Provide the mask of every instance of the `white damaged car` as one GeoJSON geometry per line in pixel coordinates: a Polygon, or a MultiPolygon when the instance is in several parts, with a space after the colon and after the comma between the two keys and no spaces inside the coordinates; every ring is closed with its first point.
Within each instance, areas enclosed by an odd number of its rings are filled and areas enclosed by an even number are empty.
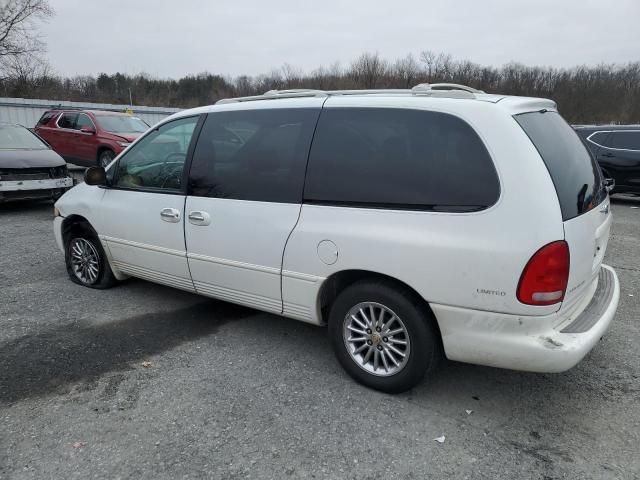
{"type": "Polygon", "coordinates": [[[39,137],[28,129],[20,125],[0,123],[0,203],[9,201],[18,200],[51,199],[56,200],[73,185],[73,179],[68,174],[66,162],[39,137]]]}

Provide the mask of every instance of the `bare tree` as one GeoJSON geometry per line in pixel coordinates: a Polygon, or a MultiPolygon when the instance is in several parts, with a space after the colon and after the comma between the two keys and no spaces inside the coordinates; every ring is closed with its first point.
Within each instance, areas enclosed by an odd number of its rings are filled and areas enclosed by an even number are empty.
{"type": "Polygon", "coordinates": [[[38,38],[36,34],[36,21],[47,19],[53,15],[53,11],[49,4],[48,0],[0,0],[0,70],[15,67],[16,62],[24,64],[23,60],[25,56],[33,56],[45,51],[45,45],[38,38]]]}
{"type": "Polygon", "coordinates": [[[400,87],[409,88],[415,86],[418,77],[420,73],[420,69],[418,64],[414,59],[413,55],[409,54],[405,58],[397,59],[394,64],[393,71],[394,77],[401,83],[400,87]]]}
{"type": "Polygon", "coordinates": [[[550,98],[556,101],[564,117],[572,123],[640,123],[640,61],[624,65],[608,64],[567,68],[538,67],[512,63],[499,67],[480,65],[467,60],[455,60],[451,55],[424,51],[417,62],[411,55],[388,61],[377,54],[365,53],[344,69],[338,62],[307,73],[287,64],[266,74],[254,77],[240,76],[234,79],[206,72],[177,79],[162,79],[142,74],[132,76],[118,73],[68,78],[52,75],[45,64],[33,55],[15,56],[5,62],[6,79],[0,78],[0,91],[4,96],[118,103],[128,103],[128,90],[132,89],[136,104],[184,107],[209,104],[224,97],[259,95],[270,89],[310,88],[330,90],[368,88],[405,88],[424,81],[464,83],[489,92],[550,98]]]}
{"type": "Polygon", "coordinates": [[[376,88],[384,76],[388,73],[389,67],[388,62],[380,57],[377,51],[375,54],[369,53],[364,53],[351,64],[350,73],[358,87],[372,88],[376,88]]]}
{"type": "Polygon", "coordinates": [[[424,63],[426,67],[426,71],[427,81],[430,82],[432,81],[437,56],[435,52],[428,50],[421,52],[420,56],[420,60],[424,63]]]}

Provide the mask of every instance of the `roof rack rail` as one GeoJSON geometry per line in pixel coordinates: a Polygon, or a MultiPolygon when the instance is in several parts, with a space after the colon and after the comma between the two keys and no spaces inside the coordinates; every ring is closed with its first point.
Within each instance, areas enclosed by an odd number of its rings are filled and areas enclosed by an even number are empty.
{"type": "Polygon", "coordinates": [[[427,96],[449,98],[476,98],[474,94],[480,94],[485,92],[463,85],[448,83],[437,83],[433,84],[423,83],[413,87],[412,89],[373,89],[351,90],[333,90],[303,89],[270,90],[261,95],[222,99],[215,103],[219,104],[223,104],[261,100],[306,97],[347,96],[351,95],[400,94],[422,95],[427,96]]]}
{"type": "Polygon", "coordinates": [[[261,95],[243,97],[229,98],[222,99],[217,101],[216,104],[223,104],[270,99],[293,98],[305,97],[328,96],[327,92],[322,90],[306,89],[290,89],[286,90],[270,90],[261,95]]]}
{"type": "Polygon", "coordinates": [[[468,86],[452,83],[436,83],[432,84],[426,83],[415,85],[411,90],[413,95],[422,95],[453,98],[475,98],[475,94],[482,94],[486,92],[468,86]]]}

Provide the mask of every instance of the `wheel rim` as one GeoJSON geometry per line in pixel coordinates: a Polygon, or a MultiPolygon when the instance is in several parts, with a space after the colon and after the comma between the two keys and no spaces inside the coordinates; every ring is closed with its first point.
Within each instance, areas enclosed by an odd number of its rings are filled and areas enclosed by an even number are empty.
{"type": "Polygon", "coordinates": [[[89,285],[93,284],[97,281],[100,270],[100,258],[97,250],[91,242],[83,238],[76,238],[71,241],[70,246],[71,264],[74,275],[83,283],[89,285]]]}
{"type": "Polygon", "coordinates": [[[389,376],[397,374],[406,366],[410,352],[410,340],[406,327],[400,318],[389,308],[381,304],[373,302],[362,302],[351,308],[345,317],[343,324],[343,336],[345,345],[353,361],[361,368],[371,374],[379,376],[389,376]]]}
{"type": "Polygon", "coordinates": [[[101,162],[101,167],[105,168],[110,164],[113,158],[114,158],[112,154],[111,154],[107,152],[100,155],[101,162]]]}

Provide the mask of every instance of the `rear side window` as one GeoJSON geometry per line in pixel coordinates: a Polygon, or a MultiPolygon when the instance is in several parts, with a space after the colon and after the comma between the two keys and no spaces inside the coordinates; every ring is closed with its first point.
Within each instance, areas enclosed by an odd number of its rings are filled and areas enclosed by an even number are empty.
{"type": "Polygon", "coordinates": [[[38,123],[38,125],[45,125],[55,116],[55,112],[45,112],[39,120],[38,123]]]}
{"type": "Polygon", "coordinates": [[[540,154],[551,176],[559,199],[563,220],[565,221],[580,215],[590,210],[600,203],[606,197],[606,191],[602,182],[599,168],[575,132],[558,113],[543,110],[543,111],[520,114],[514,117],[529,137],[540,154]]]}
{"type": "Polygon", "coordinates": [[[609,146],[613,148],[631,150],[640,150],[640,131],[615,131],[611,133],[611,137],[608,142],[609,146]]]}
{"type": "Polygon", "coordinates": [[[76,120],[79,114],[75,113],[63,113],[59,119],[57,123],[60,128],[73,129],[75,128],[76,120]]]}
{"type": "Polygon", "coordinates": [[[456,211],[476,211],[492,206],[499,197],[499,181],[490,155],[481,140],[470,125],[457,117],[445,113],[406,109],[376,108],[329,108],[323,110],[319,120],[310,155],[305,191],[305,201],[322,203],[379,208],[456,211]]]}
{"type": "Polygon", "coordinates": [[[310,145],[319,109],[290,109],[249,110],[210,113],[200,133],[193,157],[190,174],[190,194],[197,196],[289,203],[301,203],[306,163],[310,145]]]}

